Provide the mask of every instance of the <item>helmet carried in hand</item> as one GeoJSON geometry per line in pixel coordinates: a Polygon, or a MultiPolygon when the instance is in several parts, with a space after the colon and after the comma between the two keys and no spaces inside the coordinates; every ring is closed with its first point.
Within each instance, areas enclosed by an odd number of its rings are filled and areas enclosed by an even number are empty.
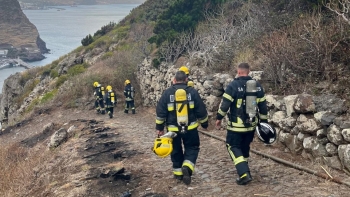
{"type": "Polygon", "coordinates": [[[259,123],[256,128],[256,132],[259,139],[261,141],[266,144],[271,144],[276,141],[276,130],[271,126],[267,123],[259,123]]]}
{"type": "Polygon", "coordinates": [[[163,137],[161,138],[156,138],[154,143],[153,152],[158,156],[162,158],[166,157],[171,154],[171,153],[173,149],[172,140],[174,139],[167,137],[163,137]]]}

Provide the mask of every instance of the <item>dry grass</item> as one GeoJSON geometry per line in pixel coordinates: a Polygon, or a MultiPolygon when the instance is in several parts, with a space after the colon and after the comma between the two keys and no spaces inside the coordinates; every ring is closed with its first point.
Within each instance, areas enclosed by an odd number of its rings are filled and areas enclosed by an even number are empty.
{"type": "Polygon", "coordinates": [[[0,196],[4,197],[15,196],[23,196],[25,191],[27,191],[30,184],[36,178],[34,169],[45,160],[46,155],[45,153],[39,154],[33,152],[29,149],[16,144],[8,146],[0,146],[0,170],[0,196]]]}

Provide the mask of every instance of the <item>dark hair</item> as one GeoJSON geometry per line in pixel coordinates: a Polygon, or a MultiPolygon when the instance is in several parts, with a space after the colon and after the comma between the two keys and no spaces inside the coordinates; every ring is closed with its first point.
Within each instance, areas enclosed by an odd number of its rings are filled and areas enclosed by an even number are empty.
{"type": "Polygon", "coordinates": [[[177,71],[175,75],[175,80],[178,82],[185,82],[186,81],[187,75],[186,76],[185,72],[181,71],[177,71]]]}
{"type": "Polygon", "coordinates": [[[250,67],[248,63],[241,63],[238,65],[238,69],[241,69],[250,70],[250,67]]]}

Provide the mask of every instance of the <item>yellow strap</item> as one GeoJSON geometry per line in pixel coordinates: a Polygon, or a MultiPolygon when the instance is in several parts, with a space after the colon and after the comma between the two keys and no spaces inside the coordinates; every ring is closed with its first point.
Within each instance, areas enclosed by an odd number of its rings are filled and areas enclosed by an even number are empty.
{"type": "Polygon", "coordinates": [[[232,102],[234,101],[234,100],[231,95],[230,95],[226,93],[224,93],[223,96],[223,98],[225,98],[232,102]]]}

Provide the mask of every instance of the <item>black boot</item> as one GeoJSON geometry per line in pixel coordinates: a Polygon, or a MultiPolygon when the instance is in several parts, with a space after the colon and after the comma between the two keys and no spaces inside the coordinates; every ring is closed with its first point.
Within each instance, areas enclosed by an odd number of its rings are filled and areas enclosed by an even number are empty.
{"type": "Polygon", "coordinates": [[[110,118],[113,118],[113,114],[112,113],[108,113],[110,118]]]}
{"type": "Polygon", "coordinates": [[[183,175],[174,175],[174,179],[178,180],[182,180],[183,179],[183,175]]]}
{"type": "Polygon", "coordinates": [[[183,177],[183,182],[187,185],[189,185],[191,182],[191,176],[192,172],[191,174],[191,169],[188,168],[190,167],[184,166],[182,167],[183,177]]]}
{"type": "Polygon", "coordinates": [[[132,114],[135,114],[136,113],[134,108],[133,110],[132,108],[132,114]]]}
{"type": "Polygon", "coordinates": [[[247,172],[240,177],[236,179],[236,183],[239,185],[244,185],[248,184],[251,180],[252,182],[252,176],[251,178],[250,172],[247,172]]]}
{"type": "Polygon", "coordinates": [[[128,114],[128,110],[124,110],[124,113],[128,114]]]}

